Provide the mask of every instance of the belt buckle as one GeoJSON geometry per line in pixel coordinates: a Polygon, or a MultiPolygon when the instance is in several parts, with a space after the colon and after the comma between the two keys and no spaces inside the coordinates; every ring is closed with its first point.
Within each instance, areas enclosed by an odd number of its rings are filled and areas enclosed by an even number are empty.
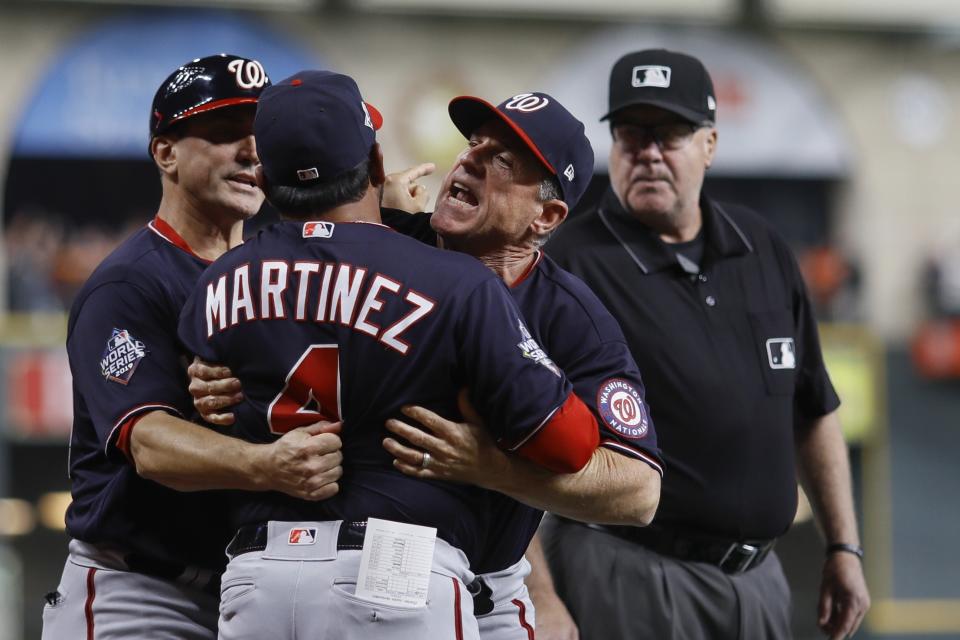
{"type": "Polygon", "coordinates": [[[725,573],[732,574],[739,574],[744,572],[751,567],[753,562],[762,549],[757,546],[745,543],[733,543],[722,557],[718,565],[725,573]]]}

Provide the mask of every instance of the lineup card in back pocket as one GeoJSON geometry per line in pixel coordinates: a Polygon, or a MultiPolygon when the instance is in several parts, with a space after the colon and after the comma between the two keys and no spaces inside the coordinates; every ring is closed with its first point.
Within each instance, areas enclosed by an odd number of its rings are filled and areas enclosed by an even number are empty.
{"type": "Polygon", "coordinates": [[[357,597],[394,606],[416,608],[425,606],[428,590],[437,530],[433,528],[373,518],[368,518],[356,590],[357,597]]]}

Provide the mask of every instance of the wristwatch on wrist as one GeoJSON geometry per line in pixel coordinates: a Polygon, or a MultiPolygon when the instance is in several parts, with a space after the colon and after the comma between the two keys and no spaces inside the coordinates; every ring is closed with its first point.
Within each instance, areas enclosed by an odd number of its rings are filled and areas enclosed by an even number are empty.
{"type": "Polygon", "coordinates": [[[862,560],[864,556],[864,551],[861,546],[847,543],[830,543],[826,549],[826,553],[828,556],[838,552],[844,552],[853,554],[862,560]]]}

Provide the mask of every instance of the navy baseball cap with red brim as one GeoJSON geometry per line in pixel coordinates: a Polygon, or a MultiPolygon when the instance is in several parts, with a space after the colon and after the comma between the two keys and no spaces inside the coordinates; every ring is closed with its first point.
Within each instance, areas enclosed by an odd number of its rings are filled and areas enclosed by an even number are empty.
{"type": "Polygon", "coordinates": [[[556,99],[544,93],[532,92],[515,95],[496,106],[481,98],[470,96],[455,97],[449,104],[448,109],[451,119],[460,132],[468,139],[477,128],[493,118],[498,118],[511,128],[546,169],[556,177],[561,188],[564,202],[572,209],[581,198],[592,178],[594,166],[594,155],[591,145],[584,132],[584,125],[576,118],[556,99]]]}

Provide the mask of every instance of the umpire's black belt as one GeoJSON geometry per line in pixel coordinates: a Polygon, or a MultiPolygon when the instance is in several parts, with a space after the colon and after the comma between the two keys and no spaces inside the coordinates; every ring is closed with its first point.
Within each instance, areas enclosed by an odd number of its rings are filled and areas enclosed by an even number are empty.
{"type": "Polygon", "coordinates": [[[732,540],[700,535],[684,532],[662,525],[651,525],[647,527],[611,526],[588,524],[590,528],[607,532],[621,538],[641,545],[657,553],[685,561],[704,562],[718,567],[727,574],[737,574],[745,572],[759,565],[774,547],[776,540],[732,540]]]}
{"type": "MultiPolygon", "coordinates": [[[[267,544],[268,536],[268,524],[265,522],[241,527],[227,548],[227,554],[233,557],[246,553],[265,550],[267,544]]],[[[338,532],[337,545],[337,550],[362,550],[367,525],[366,521],[343,521],[338,532]]]]}

